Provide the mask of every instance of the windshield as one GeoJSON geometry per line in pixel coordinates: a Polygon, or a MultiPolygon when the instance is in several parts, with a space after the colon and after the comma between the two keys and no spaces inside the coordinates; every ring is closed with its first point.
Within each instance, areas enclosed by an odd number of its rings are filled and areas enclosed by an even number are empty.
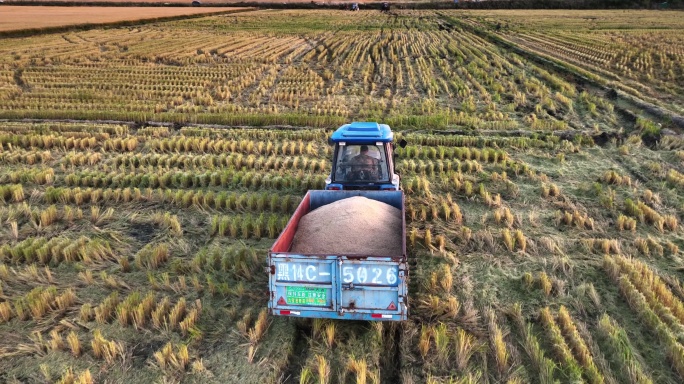
{"type": "Polygon", "coordinates": [[[389,177],[385,149],[383,145],[368,144],[358,145],[344,145],[341,143],[337,146],[338,150],[336,158],[334,180],[337,182],[367,182],[388,181],[389,177]]]}

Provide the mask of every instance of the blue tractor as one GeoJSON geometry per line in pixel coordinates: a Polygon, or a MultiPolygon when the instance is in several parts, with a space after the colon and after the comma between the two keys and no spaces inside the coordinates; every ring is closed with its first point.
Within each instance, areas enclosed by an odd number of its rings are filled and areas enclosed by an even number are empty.
{"type": "MultiPolygon", "coordinates": [[[[343,125],[336,130],[329,139],[329,144],[334,145],[333,164],[331,174],[326,180],[326,190],[400,190],[400,176],[395,173],[393,152],[394,148],[393,140],[394,135],[389,126],[375,122],[354,122],[343,125]]],[[[402,148],[406,146],[406,140],[401,140],[398,145],[402,148]]]]}

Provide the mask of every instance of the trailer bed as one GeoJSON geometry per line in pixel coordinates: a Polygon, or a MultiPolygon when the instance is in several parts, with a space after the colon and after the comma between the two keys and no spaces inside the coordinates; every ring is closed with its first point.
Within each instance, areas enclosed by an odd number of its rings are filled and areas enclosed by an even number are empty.
{"type": "Polygon", "coordinates": [[[287,225],[270,250],[268,259],[269,287],[269,311],[274,315],[332,319],[398,321],[407,319],[407,277],[404,196],[402,191],[316,191],[308,191],[287,225]],[[306,254],[289,252],[301,218],[310,211],[327,204],[352,196],[361,196],[386,203],[401,210],[402,218],[401,230],[402,254],[375,256],[360,254],[339,254],[332,250],[325,254],[306,254]]]}

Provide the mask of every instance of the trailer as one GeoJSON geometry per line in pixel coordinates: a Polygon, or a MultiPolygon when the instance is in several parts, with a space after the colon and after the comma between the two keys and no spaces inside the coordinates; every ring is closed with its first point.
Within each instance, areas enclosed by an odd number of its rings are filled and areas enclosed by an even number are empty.
{"type": "Polygon", "coordinates": [[[269,252],[267,272],[269,277],[269,310],[272,315],[313,318],[382,321],[405,321],[408,315],[407,294],[408,267],[406,257],[406,235],[404,197],[403,191],[343,190],[309,190],[269,252]],[[373,256],[361,254],[340,254],[333,249],[323,254],[304,254],[290,252],[300,219],[309,212],[327,204],[354,196],[361,196],[388,204],[401,211],[401,254],[391,254],[380,256],[373,256]]]}

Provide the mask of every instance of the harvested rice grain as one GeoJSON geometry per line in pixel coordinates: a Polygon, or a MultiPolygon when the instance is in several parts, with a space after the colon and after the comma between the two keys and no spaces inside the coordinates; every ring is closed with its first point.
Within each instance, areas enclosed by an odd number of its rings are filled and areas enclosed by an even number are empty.
{"type": "Polygon", "coordinates": [[[402,223],[401,210],[385,203],[360,196],[356,196],[337,201],[320,207],[303,216],[299,223],[293,242],[291,252],[314,254],[353,254],[379,256],[394,256],[402,254],[402,223]]]}

